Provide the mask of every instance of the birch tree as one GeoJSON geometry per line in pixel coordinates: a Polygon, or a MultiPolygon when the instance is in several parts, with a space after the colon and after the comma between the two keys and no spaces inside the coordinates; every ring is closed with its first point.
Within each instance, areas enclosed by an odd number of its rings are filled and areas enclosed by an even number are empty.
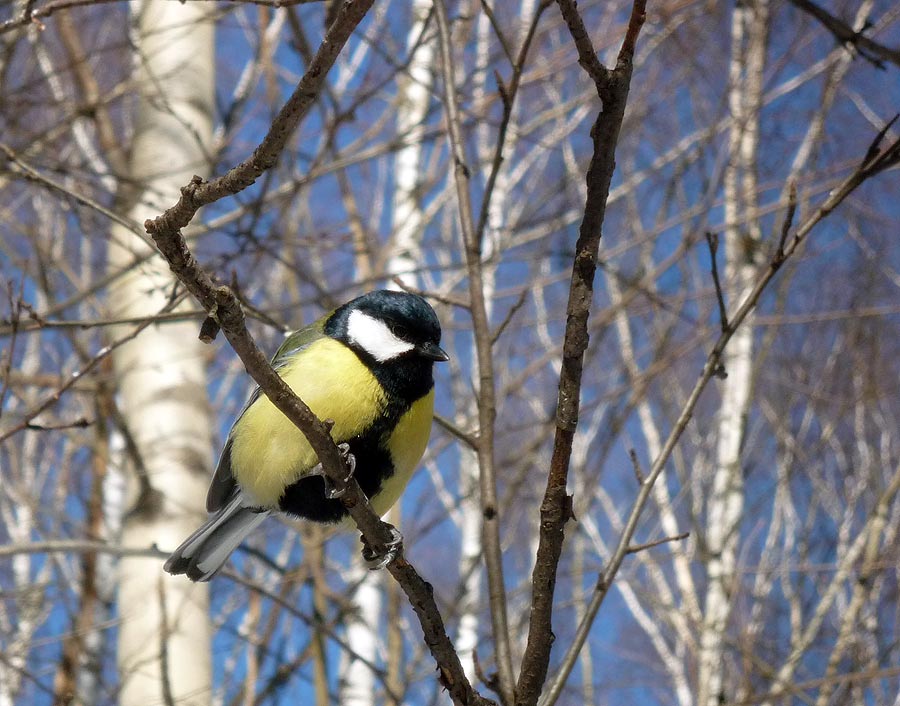
{"type": "Polygon", "coordinates": [[[286,701],[381,703],[745,703],[896,704],[899,674],[895,623],[898,427],[896,188],[894,113],[900,101],[891,41],[899,20],[892,4],[867,0],[847,15],[803,2],[741,6],[541,3],[350,3],[166,3],[182,19],[130,25],[124,4],[22,3],[0,15],[0,209],[0,338],[0,592],[0,697],[5,705],[174,701],[269,705],[286,701]],[[433,299],[452,360],[438,372],[437,411],[429,450],[403,501],[404,560],[360,584],[357,532],[318,531],[291,520],[269,520],[249,539],[206,593],[160,576],[163,554],[199,523],[214,438],[237,413],[264,366],[246,361],[247,347],[192,344],[205,317],[239,306],[260,349],[271,354],[289,331],[393,275],[433,299]],[[179,235],[217,287],[215,308],[200,281],[164,263],[179,235]],[[138,580],[104,595],[109,565],[138,580]],[[216,22],[216,115],[211,106],[211,18],[216,22]],[[131,480],[127,502],[115,502],[121,472],[131,480]],[[626,111],[616,98],[632,65],[626,111]],[[153,251],[141,222],[147,218],[162,251],[153,251]]]}
{"type": "MultiPolygon", "coordinates": [[[[726,377],[721,384],[721,399],[717,423],[717,441],[712,480],[707,503],[704,543],[709,556],[706,566],[707,585],[700,638],[697,704],[713,706],[729,698],[723,690],[729,681],[725,661],[724,640],[732,604],[729,597],[736,579],[736,566],[740,527],[744,511],[744,473],[742,453],[754,382],[754,324],[752,313],[734,337],[722,360],[726,377]]],[[[749,296],[761,262],[762,236],[759,220],[757,164],[764,75],[766,63],[769,13],[767,0],[735,7],[732,17],[728,99],[731,122],[729,129],[728,158],[724,174],[725,262],[722,312],[734,309],[749,296]]],[[[711,246],[711,257],[717,257],[716,248],[711,246]]]]}
{"type": "MultiPolygon", "coordinates": [[[[192,323],[177,323],[149,328],[114,352],[113,359],[122,415],[134,440],[128,510],[122,531],[122,546],[174,548],[204,518],[204,497],[211,460],[211,432],[214,422],[207,403],[204,352],[192,323]]],[[[131,220],[140,223],[176,194],[186,180],[209,165],[213,118],[213,28],[206,8],[196,4],[182,5],[153,0],[134,6],[137,89],[135,129],[128,166],[128,191],[119,196],[131,220]]],[[[156,700],[193,704],[209,704],[211,684],[210,629],[207,588],[165,575],[157,559],[123,558],[119,566],[119,615],[118,664],[122,681],[120,703],[126,706],[156,700]]],[[[109,272],[124,273],[110,290],[109,311],[113,318],[149,317],[166,309],[179,294],[166,267],[146,241],[121,228],[112,229],[109,247],[109,272]]]]}

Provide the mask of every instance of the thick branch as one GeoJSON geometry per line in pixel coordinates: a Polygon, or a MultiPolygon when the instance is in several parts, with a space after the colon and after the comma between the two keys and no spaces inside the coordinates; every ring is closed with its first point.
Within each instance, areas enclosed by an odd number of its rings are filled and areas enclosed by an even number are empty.
{"type": "MultiPolygon", "coordinates": [[[[206,184],[197,176],[184,188],[179,202],[157,218],[146,221],[145,226],[173,271],[209,314],[215,325],[203,329],[211,337],[216,324],[221,329],[251,376],[271,402],[300,429],[317,455],[325,472],[339,491],[343,491],[342,501],[370,547],[384,549],[391,540],[391,531],[374,513],[355,479],[345,480],[346,474],[340,454],[330,435],[330,426],[317,418],[272,368],[247,331],[240,302],[230,288],[216,285],[190,252],[180,230],[189,224],[199,207],[245,188],[274,164],[299,122],[312,105],[324,83],[327,72],[350,35],[371,5],[373,0],[346,0],[298,86],[275,120],[269,132],[252,156],[223,176],[206,184]]],[[[445,629],[429,585],[404,558],[402,549],[387,569],[405,591],[420,621],[426,642],[438,664],[441,682],[457,704],[491,704],[472,690],[445,629]]]]}

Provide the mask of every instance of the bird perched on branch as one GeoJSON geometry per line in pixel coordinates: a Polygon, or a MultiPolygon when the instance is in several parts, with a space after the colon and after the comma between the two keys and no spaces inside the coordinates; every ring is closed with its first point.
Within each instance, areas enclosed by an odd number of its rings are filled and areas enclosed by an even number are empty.
{"type": "MultiPolygon", "coordinates": [[[[377,514],[382,515],[397,501],[423,454],[430,434],[433,411],[433,363],[449,359],[440,346],[441,328],[435,312],[423,298],[409,293],[381,290],[358,297],[288,337],[272,359],[273,368],[320,419],[333,421],[332,437],[344,453],[359,484],[377,514]]],[[[209,489],[206,504],[210,516],[206,523],[181,544],[163,566],[171,574],[185,574],[194,581],[209,581],[248,534],[274,511],[318,522],[335,524],[348,514],[324,474],[316,455],[304,436],[257,387],[230,430],[209,489]]]]}

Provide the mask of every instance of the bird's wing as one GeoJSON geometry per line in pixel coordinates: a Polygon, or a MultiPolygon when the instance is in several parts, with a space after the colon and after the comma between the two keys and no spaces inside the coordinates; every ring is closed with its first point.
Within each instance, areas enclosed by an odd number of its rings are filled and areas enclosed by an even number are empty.
{"type": "MultiPolygon", "coordinates": [[[[245,413],[259,398],[261,391],[257,385],[233,423],[220,456],[207,494],[206,507],[208,512],[216,512],[228,502],[234,490],[236,482],[232,475],[231,462],[231,450],[235,425],[245,413]]],[[[290,334],[278,349],[272,359],[271,364],[276,371],[282,370],[295,355],[324,336],[324,324],[330,313],[313,323],[290,334]]]]}

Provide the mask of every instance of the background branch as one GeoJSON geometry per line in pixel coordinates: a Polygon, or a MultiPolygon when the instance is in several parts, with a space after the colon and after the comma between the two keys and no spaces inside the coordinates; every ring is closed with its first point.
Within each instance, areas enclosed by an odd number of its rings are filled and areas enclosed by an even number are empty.
{"type": "Polygon", "coordinates": [[[791,3],[816,19],[842,44],[854,47],[864,59],[881,69],[885,69],[885,61],[900,67],[900,50],[890,48],[876,42],[865,35],[866,28],[858,31],[842,20],[836,17],[811,0],[790,0],[791,3]]]}
{"type": "Polygon", "coordinates": [[[709,354],[699,378],[681,409],[679,416],[641,487],[629,514],[612,556],[598,580],[590,602],[553,680],[541,699],[540,706],[552,706],[560,695],[593,622],[621,566],[623,560],[630,552],[631,543],[641,515],[650,497],[653,485],[661,474],[693,415],[701,394],[720,368],[722,355],[731,338],[757,304],[761,295],[785,261],[797,252],[811,231],[867,179],[900,160],[900,138],[883,149],[879,147],[884,135],[882,130],[870,147],[864,159],[853,173],[800,225],[780,258],[775,256],[760,275],[752,290],[731,317],[728,327],[722,331],[709,354]]]}
{"type": "Polygon", "coordinates": [[[435,0],[434,5],[438,28],[447,123],[468,279],[472,323],[475,340],[478,374],[477,400],[479,427],[475,438],[483,519],[482,530],[482,548],[487,571],[489,600],[500,693],[503,703],[514,703],[515,694],[500,532],[500,508],[498,504],[494,461],[496,405],[491,331],[485,301],[481,243],[475,226],[469,188],[470,171],[466,160],[456,93],[456,84],[447,9],[443,0],[435,0]]]}
{"type": "Polygon", "coordinates": [[[570,497],[566,491],[574,437],[578,422],[584,356],[589,341],[588,322],[607,199],[615,167],[615,154],[631,82],[635,41],[645,18],[645,0],[635,0],[625,38],[619,53],[616,67],[611,71],[600,65],[574,1],[559,0],[558,4],[578,50],[580,63],[593,80],[602,105],[591,131],[593,151],[586,177],[587,194],[575,252],[569,291],[557,405],[555,438],[541,511],[539,542],[532,579],[532,601],[527,643],[517,687],[518,704],[535,704],[546,679],[551,649],[553,599],[566,522],[573,517],[570,497]]]}

